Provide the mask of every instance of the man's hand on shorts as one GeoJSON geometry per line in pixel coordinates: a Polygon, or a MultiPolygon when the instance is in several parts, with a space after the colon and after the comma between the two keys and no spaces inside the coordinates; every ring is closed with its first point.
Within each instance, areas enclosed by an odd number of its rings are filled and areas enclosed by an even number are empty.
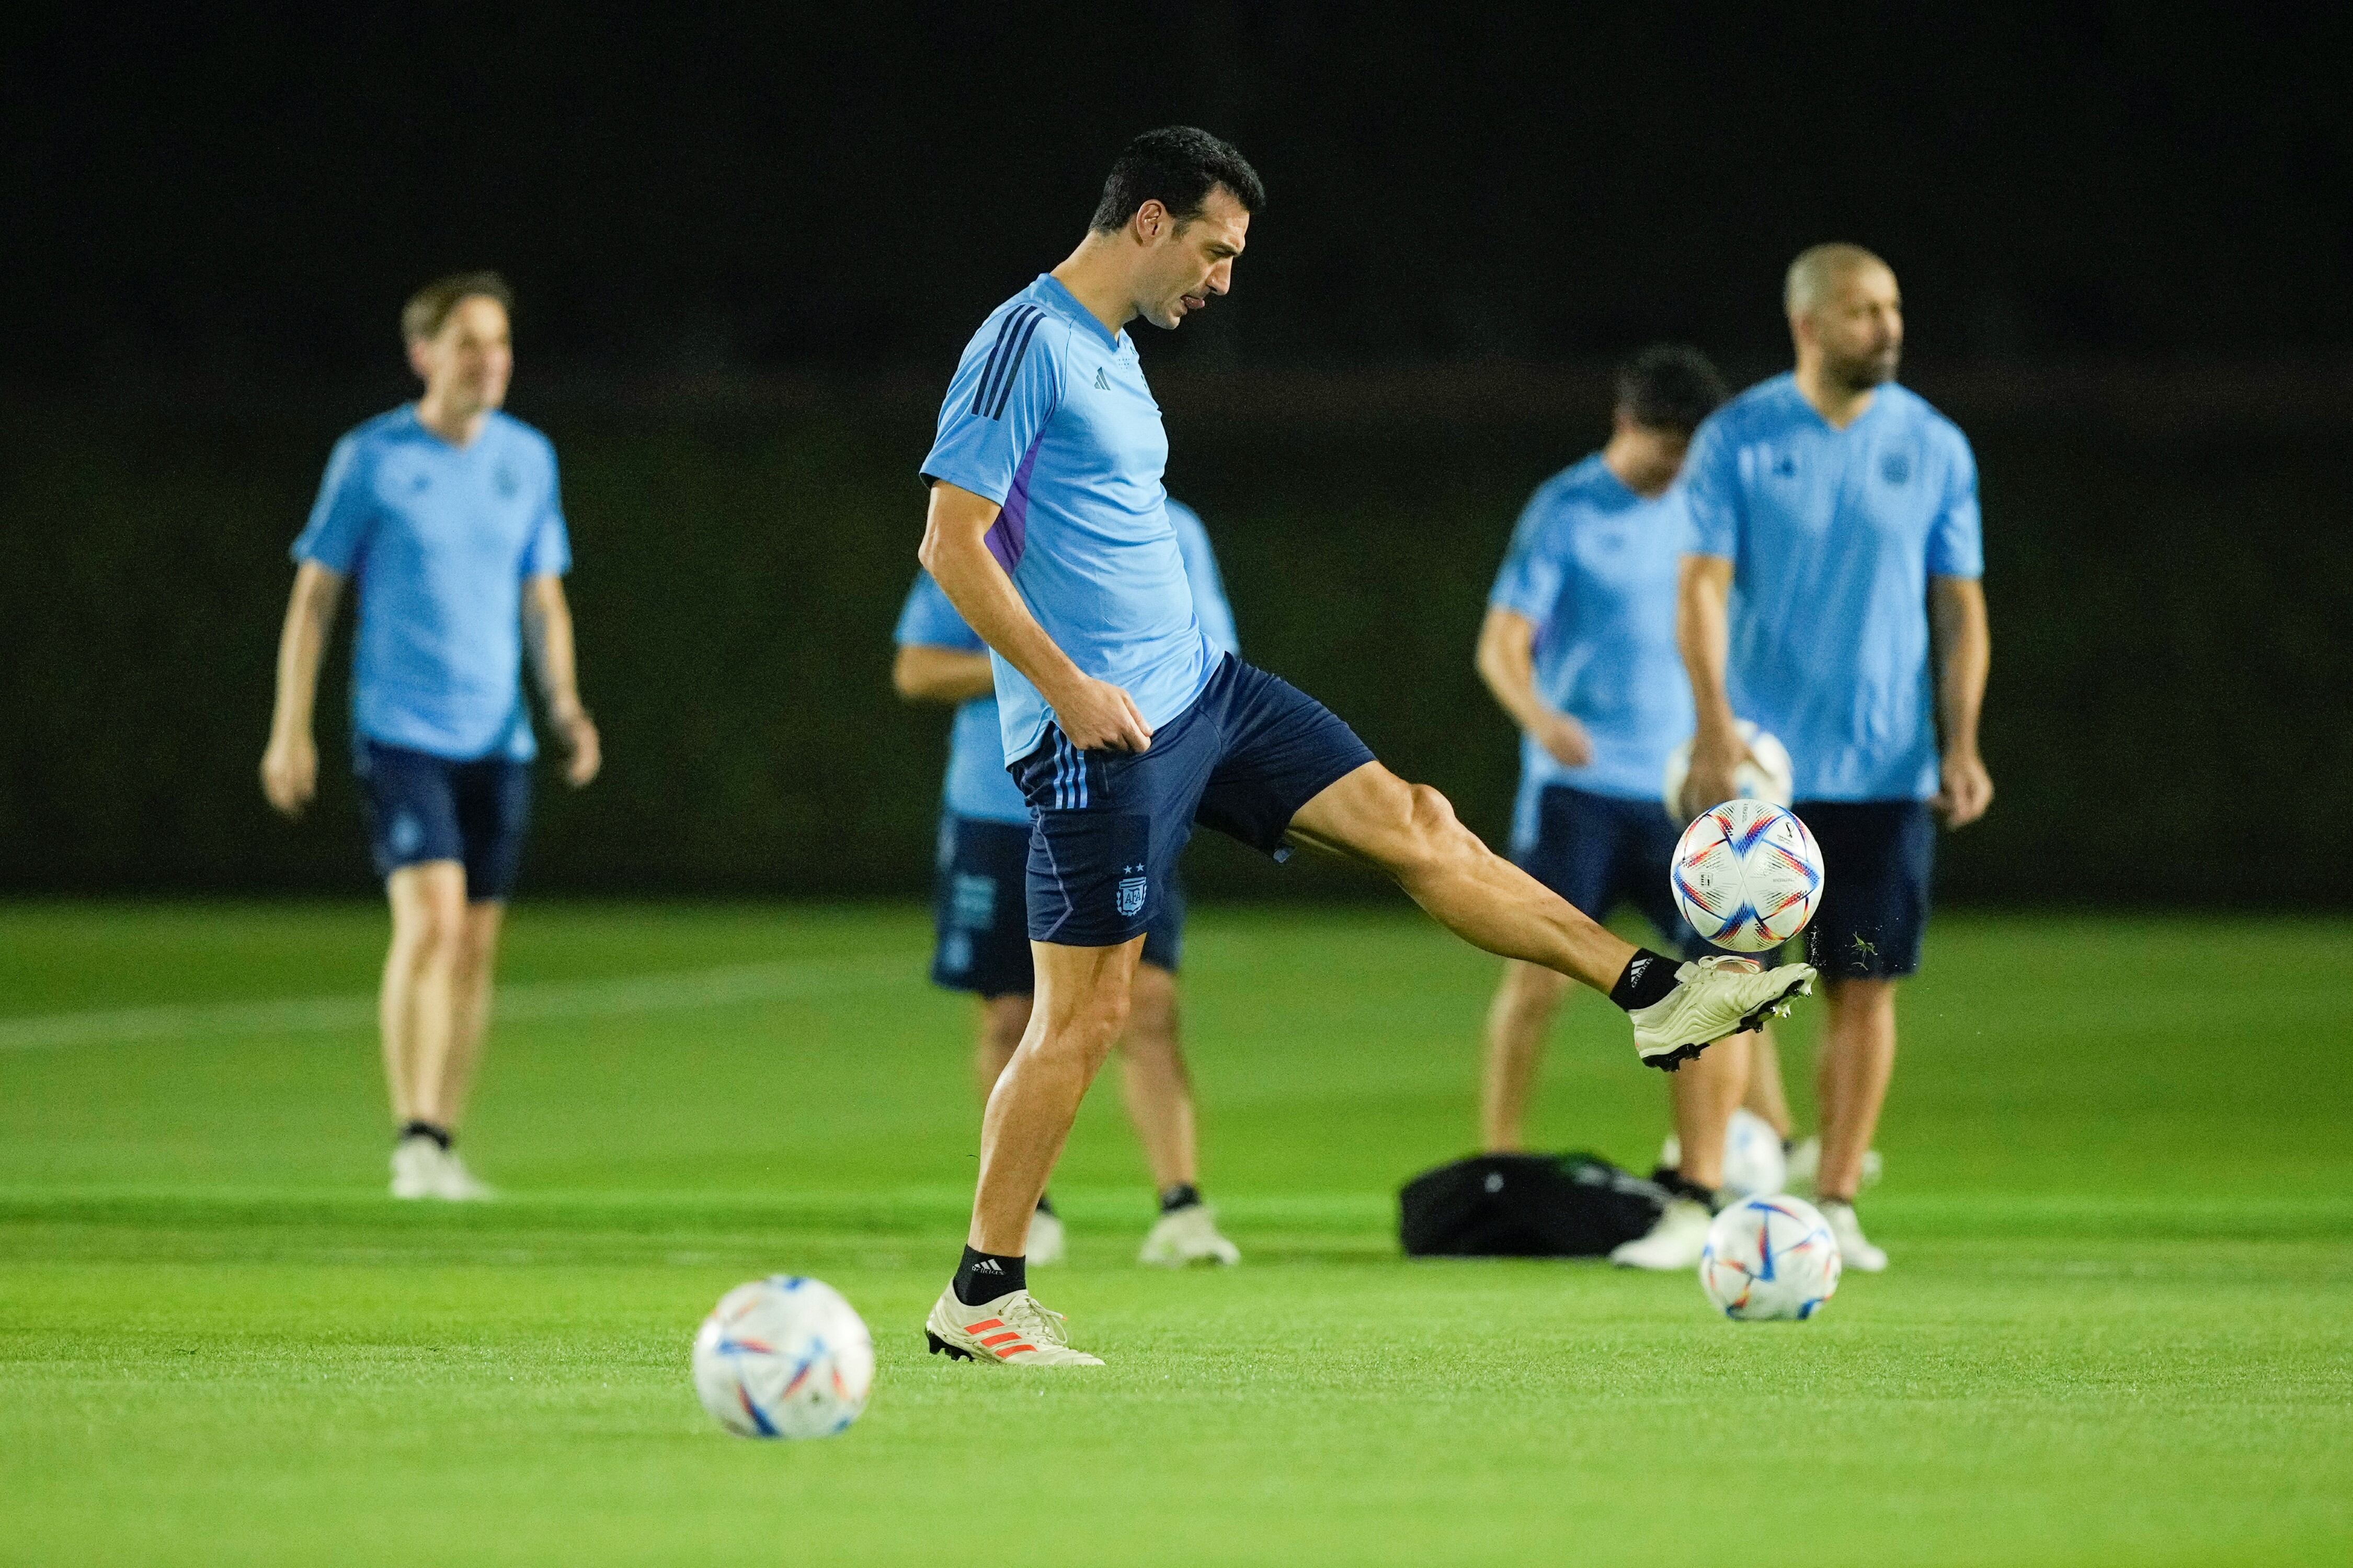
{"type": "Polygon", "coordinates": [[[1586,766],[1593,761],[1594,748],[1589,733],[1577,719],[1566,713],[1546,710],[1534,732],[1538,742],[1550,756],[1565,766],[1574,768],[1586,766]]]}
{"type": "Polygon", "coordinates": [[[1142,752],[1149,749],[1152,732],[1129,693],[1113,684],[1081,675],[1074,686],[1050,698],[1057,723],[1065,738],[1080,751],[1117,751],[1142,752]]]}

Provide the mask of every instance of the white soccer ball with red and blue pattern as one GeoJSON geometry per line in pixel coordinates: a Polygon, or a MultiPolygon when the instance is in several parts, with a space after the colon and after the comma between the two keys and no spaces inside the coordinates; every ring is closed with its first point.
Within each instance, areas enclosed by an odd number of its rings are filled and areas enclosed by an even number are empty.
{"type": "Polygon", "coordinates": [[[1670,870],[1671,888],[1679,908],[1703,939],[1718,947],[1745,953],[1776,950],[1807,926],[1820,902],[1825,881],[1820,848],[1805,825],[1791,811],[1761,800],[1730,800],[1703,813],[1683,832],[1670,870]]]}
{"type": "Polygon", "coordinates": [[[777,1275],[740,1286],[727,1293],[702,1324],[693,1345],[692,1370],[698,1394],[708,1412],[731,1432],[745,1436],[798,1438],[831,1436],[848,1427],[863,1411],[871,1385],[876,1360],[868,1327],[840,1294],[819,1280],[777,1275]]]}
{"type": "Polygon", "coordinates": [[[1699,1279],[1710,1301],[1727,1317],[1742,1321],[1801,1321],[1811,1317],[1835,1292],[1843,1264],[1837,1244],[1823,1216],[1810,1205],[1794,1197],[1778,1194],[1745,1199],[1715,1216],[1698,1269],[1699,1279]]]}

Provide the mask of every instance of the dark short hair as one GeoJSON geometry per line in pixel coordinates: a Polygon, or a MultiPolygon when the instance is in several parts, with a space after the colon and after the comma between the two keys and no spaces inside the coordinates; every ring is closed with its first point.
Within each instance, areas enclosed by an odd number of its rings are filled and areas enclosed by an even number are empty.
{"type": "Polygon", "coordinates": [[[1684,345],[1659,344],[1645,349],[1620,367],[1615,379],[1617,405],[1636,425],[1690,433],[1727,398],[1726,385],[1710,361],[1697,350],[1684,345]]]}
{"type": "Polygon", "coordinates": [[[1262,209],[1267,196],[1259,175],[1236,148],[1206,132],[1190,126],[1170,126],[1148,132],[1132,141],[1113,163],[1091,225],[1096,232],[1112,232],[1123,227],[1146,201],[1156,199],[1182,224],[1199,216],[1212,190],[1223,186],[1248,213],[1262,209]]]}
{"type": "Polygon", "coordinates": [[[490,270],[474,270],[447,276],[426,285],[408,299],[403,309],[400,321],[405,342],[436,338],[458,305],[468,298],[483,297],[494,300],[511,313],[513,300],[509,285],[499,273],[490,270]]]}

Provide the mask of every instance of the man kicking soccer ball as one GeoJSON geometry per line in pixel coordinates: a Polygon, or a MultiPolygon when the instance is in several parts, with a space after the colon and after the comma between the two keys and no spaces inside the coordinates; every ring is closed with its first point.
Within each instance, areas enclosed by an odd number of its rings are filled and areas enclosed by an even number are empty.
{"type": "Polygon", "coordinates": [[[1808,932],[1809,954],[1826,975],[1828,1016],[1816,1075],[1822,1130],[1814,1187],[1849,1269],[1882,1270],[1887,1256],[1865,1238],[1853,1208],[1894,1061],[1896,982],[1917,970],[1927,916],[1935,814],[1957,829],[1985,814],[1994,791],[1977,741],[1989,655],[1976,462],[1964,435],[1917,395],[1894,384],[1904,336],[1900,292],[1889,266],[1859,246],[1832,244],[1809,248],[1788,269],[1784,301],[1796,351],[1796,369],[1746,390],[1708,419],[1695,437],[1683,479],[1694,538],[1682,569],[1680,637],[1698,714],[1685,806],[1724,799],[1745,751],[1733,715],[1749,718],[1784,741],[1794,763],[1796,806],[1824,854],[1825,894],[1808,932]]]}
{"type": "MultiPolygon", "coordinates": [[[[918,574],[897,623],[893,685],[908,701],[956,703],[939,828],[934,983],[975,994],[978,1005],[975,1068],[984,1105],[1029,1026],[1035,984],[1026,917],[1029,805],[1005,769],[994,678],[987,649],[928,574],[918,574]]],[[[1239,1263],[1240,1250],[1219,1232],[1199,1189],[1194,1101],[1179,1041],[1176,979],[1186,912],[1182,888],[1173,873],[1141,948],[1126,1032],[1121,1038],[1124,1097],[1157,1188],[1160,1214],[1138,1253],[1140,1263],[1165,1267],[1239,1263]]],[[[1234,625],[1207,531],[1191,510],[1170,499],[1166,503],[1204,635],[1220,653],[1238,653],[1234,625]]],[[[1029,1266],[1058,1263],[1065,1253],[1064,1226],[1043,1194],[1029,1226],[1025,1254],[1029,1266]]]]}
{"type": "Polygon", "coordinates": [[[396,1198],[480,1199],[491,1194],[459,1158],[454,1142],[487,1030],[496,945],[523,848],[535,745],[519,676],[526,645],[554,724],[569,750],[568,783],[586,786],[599,771],[599,737],[577,694],[571,616],[561,580],[571,563],[552,446],[539,431],[500,412],[512,369],[507,285],[487,271],[441,279],[411,298],[401,317],[411,365],[426,385],[419,400],[363,424],[336,444],[310,522],[292,548],[298,566],[280,646],[276,708],[260,777],[269,803],[290,817],[315,795],[318,758],[311,727],[319,669],[346,578],[358,579],[352,746],[376,864],[390,902],[394,930],[382,983],[380,1019],[394,1125],[391,1192],[396,1198]]]}
{"type": "MultiPolygon", "coordinates": [[[[1669,752],[1692,733],[1691,695],[1675,644],[1676,585],[1686,526],[1672,488],[1694,430],[1725,398],[1716,371],[1697,351],[1661,345],[1639,355],[1619,373],[1612,434],[1604,447],[1545,482],[1525,506],[1491,595],[1477,648],[1477,667],[1498,703],[1523,731],[1523,767],[1513,826],[1514,861],[1577,909],[1599,920],[1623,900],[1645,912],[1666,942],[1694,956],[1710,952],[1678,911],[1669,885],[1678,827],[1659,797],[1669,752]]],[[[1674,1168],[1659,1173],[1671,1198],[1654,1229],[1611,1252],[1619,1265],[1673,1271],[1700,1261],[1722,1177],[1726,1123],[1747,1087],[1752,1035],[1727,1038],[1673,1077],[1671,1094],[1680,1149],[1674,1168]]],[[[1552,968],[1509,960],[1488,1015],[1481,1129],[1489,1152],[1519,1151],[1546,1035],[1568,982],[1552,968]]]]}
{"type": "Polygon", "coordinates": [[[1630,1015],[1639,1059],[1665,1068],[1780,1008],[1812,978],[1803,964],[1766,973],[1734,960],[1681,963],[1616,938],[1479,842],[1436,791],[1389,773],[1343,721],[1300,690],[1208,646],[1192,600],[1161,481],[1168,443],[1125,323],[1139,316],[1169,329],[1226,292],[1263,187],[1240,153],[1205,132],[1179,126],[1142,135],[1116,161],[1089,232],[1067,259],[995,310],[964,352],[922,471],[931,489],[921,561],[992,651],[1005,753],[1033,810],[1028,914],[1039,991],[1027,1033],[987,1101],[973,1219],[962,1262],[926,1321],[933,1349],[1010,1365],[1100,1365],[1028,1291],[1021,1246],[1089,1081],[1126,1026],[1138,952],[1177,856],[1198,819],[1280,858],[1290,842],[1315,845],[1380,868],[1451,930],[1491,952],[1546,965],[1606,993],[1630,1015]]]}

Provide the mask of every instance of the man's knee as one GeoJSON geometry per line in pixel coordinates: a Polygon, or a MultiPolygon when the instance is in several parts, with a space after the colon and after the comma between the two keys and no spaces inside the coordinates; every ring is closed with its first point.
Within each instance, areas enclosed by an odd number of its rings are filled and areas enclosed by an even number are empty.
{"type": "Polygon", "coordinates": [[[436,881],[410,888],[394,905],[394,945],[417,966],[459,966],[469,944],[468,920],[461,891],[442,887],[436,881]]]}
{"type": "Polygon", "coordinates": [[[1558,1006],[1569,984],[1567,978],[1542,966],[1514,960],[1506,962],[1504,974],[1496,997],[1496,1008],[1514,1019],[1541,1025],[1548,1022],[1558,1006]]]}
{"type": "Polygon", "coordinates": [[[1178,1029],[1178,1003],[1175,975],[1155,965],[1143,964],[1139,966],[1130,991],[1128,1020],[1122,1036],[1123,1050],[1131,1058],[1172,1055],[1178,1029]]]}
{"type": "Polygon", "coordinates": [[[1874,1015],[1894,1016],[1898,982],[1893,978],[1878,977],[1868,978],[1825,976],[1824,995],[1827,1007],[1832,1014],[1867,1018],[1874,1015]]]}
{"type": "Polygon", "coordinates": [[[1425,784],[1407,784],[1402,786],[1391,837],[1400,869],[1419,869],[1458,860],[1480,848],[1477,839],[1461,823],[1448,799],[1439,790],[1425,784]]]}

